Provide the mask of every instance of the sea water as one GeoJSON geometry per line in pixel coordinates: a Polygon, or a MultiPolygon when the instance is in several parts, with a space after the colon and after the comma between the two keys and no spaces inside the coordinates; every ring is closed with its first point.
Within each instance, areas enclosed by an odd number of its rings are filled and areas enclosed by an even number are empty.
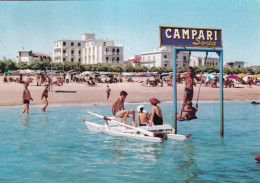
{"type": "MultiPolygon", "coordinates": [[[[224,138],[220,138],[220,102],[199,102],[198,120],[183,122],[178,122],[178,133],[183,135],[192,134],[190,138],[184,141],[167,140],[161,143],[152,143],[120,137],[116,137],[101,133],[89,131],[83,122],[83,119],[104,125],[104,121],[86,113],[87,110],[110,117],[109,105],[67,106],[49,106],[46,113],[39,112],[40,107],[31,107],[28,115],[20,113],[23,107],[0,107],[0,182],[45,182],[60,182],[64,183],[79,182],[193,182],[260,182],[260,164],[255,161],[254,157],[260,154],[259,138],[260,134],[260,105],[253,105],[248,102],[224,102],[224,138]]],[[[169,114],[173,111],[172,103],[161,103],[160,105],[166,123],[172,125],[173,121],[169,114]]],[[[125,109],[135,109],[139,104],[126,104],[125,109]]],[[[151,105],[145,104],[145,111],[151,111],[151,105]]]]}

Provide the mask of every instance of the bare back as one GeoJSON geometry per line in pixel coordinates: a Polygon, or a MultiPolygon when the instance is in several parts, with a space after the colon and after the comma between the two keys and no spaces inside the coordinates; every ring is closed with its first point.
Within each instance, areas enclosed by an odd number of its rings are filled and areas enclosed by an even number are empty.
{"type": "Polygon", "coordinates": [[[138,124],[146,124],[147,122],[147,113],[145,112],[139,112],[137,116],[138,120],[138,124]]]}

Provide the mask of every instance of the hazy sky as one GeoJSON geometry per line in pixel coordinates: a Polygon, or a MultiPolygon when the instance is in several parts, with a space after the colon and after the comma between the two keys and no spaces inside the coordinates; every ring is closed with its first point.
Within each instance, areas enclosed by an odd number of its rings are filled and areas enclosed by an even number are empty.
{"type": "MultiPolygon", "coordinates": [[[[3,57],[15,59],[19,50],[31,50],[48,54],[52,54],[52,42],[61,39],[81,40],[81,33],[92,33],[96,34],[96,38],[100,38],[114,40],[116,44],[124,44],[124,59],[145,51],[150,51],[159,47],[159,26],[195,27],[204,28],[215,28],[222,29],[222,34],[224,53],[224,61],[245,61],[247,66],[254,65],[260,65],[260,0],[90,0],[86,1],[0,1],[0,61],[3,57]]],[[[217,57],[215,54],[210,57],[217,57]]]]}

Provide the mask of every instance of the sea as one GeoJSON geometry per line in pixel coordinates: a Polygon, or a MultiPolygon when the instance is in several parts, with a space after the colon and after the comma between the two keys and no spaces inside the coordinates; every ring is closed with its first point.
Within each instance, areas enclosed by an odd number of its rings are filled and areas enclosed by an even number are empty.
{"type": "MultiPolygon", "coordinates": [[[[167,140],[160,143],[154,143],[135,140],[124,137],[116,137],[101,133],[90,131],[84,124],[83,119],[101,124],[105,124],[103,120],[87,114],[86,111],[91,111],[103,115],[110,116],[110,105],[82,105],[60,106],[49,106],[44,114],[40,112],[41,106],[31,106],[29,115],[20,113],[24,106],[8,107],[0,107],[0,182],[38,183],[47,183],[110,182],[140,182],[144,183],[161,182],[242,182],[260,182],[260,164],[253,158],[260,155],[260,105],[253,105],[249,100],[239,102],[224,102],[224,137],[220,137],[220,102],[199,102],[198,119],[182,122],[178,121],[177,126],[178,134],[192,134],[190,138],[183,141],[167,140]]],[[[173,103],[163,103],[159,104],[162,111],[165,123],[173,125],[173,119],[169,116],[173,109],[173,103]]],[[[126,109],[135,109],[141,104],[125,104],[126,109]]],[[[147,102],[144,107],[146,111],[151,112],[151,107],[147,102]]],[[[178,109],[182,105],[178,102],[178,109]]]]}

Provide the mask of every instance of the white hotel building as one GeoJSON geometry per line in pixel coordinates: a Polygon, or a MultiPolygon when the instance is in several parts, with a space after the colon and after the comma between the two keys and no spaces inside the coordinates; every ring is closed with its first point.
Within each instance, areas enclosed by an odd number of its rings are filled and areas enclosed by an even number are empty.
{"type": "Polygon", "coordinates": [[[58,40],[53,42],[53,62],[62,62],[66,61],[75,63],[79,62],[83,64],[111,64],[109,65],[123,64],[123,45],[119,45],[115,46],[113,40],[95,39],[95,34],[82,34],[82,40],[58,40]]]}
{"type": "MultiPolygon", "coordinates": [[[[139,63],[139,65],[149,67],[147,68],[156,67],[172,67],[173,65],[173,55],[172,48],[170,47],[162,47],[158,48],[153,50],[154,51],[142,52],[141,59],[139,63]]],[[[207,59],[193,55],[190,55],[190,59],[189,57],[189,53],[190,52],[187,51],[183,52],[179,52],[177,56],[176,57],[176,65],[177,67],[188,66],[206,66],[204,65],[211,66],[218,66],[219,64],[219,58],[207,58],[207,59]]],[[[127,64],[128,62],[132,60],[127,60],[123,63],[127,64]]]]}

